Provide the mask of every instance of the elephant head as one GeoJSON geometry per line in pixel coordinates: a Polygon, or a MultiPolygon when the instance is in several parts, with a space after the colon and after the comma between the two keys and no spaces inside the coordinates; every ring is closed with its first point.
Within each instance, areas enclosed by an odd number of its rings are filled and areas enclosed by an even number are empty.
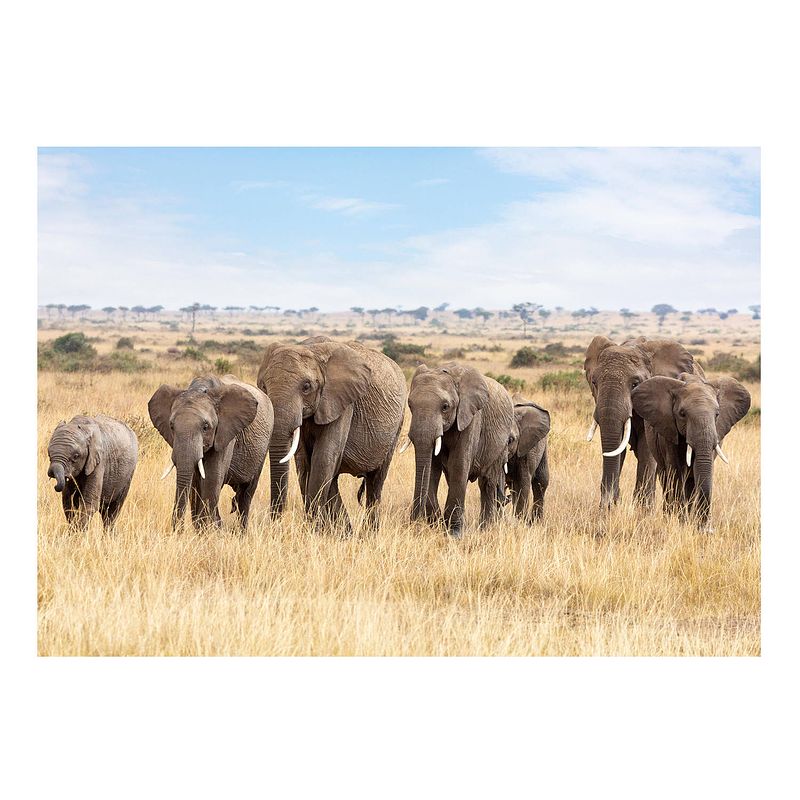
{"type": "MultiPolygon", "coordinates": [[[[215,376],[196,377],[185,391],[175,386],[163,385],[154,393],[148,404],[150,417],[155,427],[172,448],[172,464],[177,471],[174,519],[182,519],[193,480],[198,476],[202,481],[206,478],[203,458],[223,453],[230,444],[255,418],[258,406],[256,399],[242,387],[223,383],[215,376]]],[[[172,470],[169,466],[163,477],[172,470]]]]}
{"type": "Polygon", "coordinates": [[[96,444],[93,428],[88,419],[83,423],[76,418],[67,423],[62,421],[56,428],[48,445],[49,466],[47,476],[56,480],[55,491],[60,492],[64,490],[67,480],[76,480],[81,474],[90,476],[100,462],[100,456],[96,444]]]}
{"type": "Polygon", "coordinates": [[[584,365],[585,374],[595,401],[593,421],[587,438],[591,439],[597,426],[600,426],[604,461],[601,488],[601,504],[608,505],[616,499],[619,489],[620,455],[630,443],[633,411],[631,392],[639,385],[654,375],[663,375],[674,377],[685,372],[692,372],[694,367],[693,356],[675,340],[648,340],[643,337],[617,345],[605,336],[596,336],[587,349],[584,365]]]}
{"type": "Polygon", "coordinates": [[[519,458],[525,458],[528,454],[540,441],[546,437],[550,429],[550,413],[533,402],[522,400],[515,396],[514,401],[514,413],[515,421],[512,427],[512,435],[509,442],[509,459],[515,456],[519,458]]]}
{"type": "Polygon", "coordinates": [[[735,379],[726,377],[711,382],[693,374],[680,374],[677,379],[666,377],[654,377],[645,381],[632,392],[633,409],[671,446],[686,442],[686,465],[693,470],[699,514],[706,521],[709,512],[712,494],[713,462],[716,455],[728,462],[721,448],[722,440],[730,430],[749,410],[751,400],[748,390],[735,379]]]}
{"type": "Polygon", "coordinates": [[[430,478],[432,457],[440,454],[443,435],[455,425],[458,431],[464,431],[472,421],[475,414],[487,404],[489,397],[488,387],[482,375],[473,368],[459,365],[451,362],[435,369],[420,364],[412,379],[408,401],[412,416],[408,437],[415,447],[416,471],[412,518],[417,518],[423,513],[430,478]]]}
{"type": "Polygon", "coordinates": [[[268,346],[264,354],[257,379],[257,386],[271,398],[274,407],[275,419],[270,449],[272,510],[282,510],[288,478],[288,462],[295,453],[299,444],[301,427],[306,420],[311,420],[318,425],[327,425],[340,418],[344,412],[369,390],[372,370],[363,355],[356,349],[321,336],[311,338],[299,344],[274,343],[268,346]]]}

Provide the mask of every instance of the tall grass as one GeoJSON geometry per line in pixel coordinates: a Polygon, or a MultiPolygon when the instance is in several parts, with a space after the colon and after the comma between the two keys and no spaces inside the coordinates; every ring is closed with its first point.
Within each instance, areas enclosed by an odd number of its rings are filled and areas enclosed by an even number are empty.
{"type": "MultiPolygon", "coordinates": [[[[507,507],[500,522],[479,531],[477,486],[469,485],[466,538],[451,542],[439,531],[408,522],[413,484],[413,450],[395,458],[385,488],[380,530],[346,539],[314,533],[302,514],[294,477],[287,516],[275,522],[268,515],[268,465],[257,493],[248,534],[238,536],[230,518],[230,489],[223,492],[224,529],[210,533],[172,532],[169,523],[175,480],[158,481],[170,451],[148,420],[146,402],[160,382],[187,383],[194,367],[181,360],[145,372],[85,375],[41,373],[39,385],[39,652],[46,655],[756,655],[760,650],[759,418],[735,427],[724,443],[731,467],[716,463],[712,535],[703,535],[678,521],[632,507],[633,464],[624,468],[621,502],[604,524],[599,518],[600,443],[583,441],[591,407],[590,393],[556,387],[529,393],[552,412],[551,476],[544,521],[532,527],[517,521],[507,507]],[[67,532],[58,496],[46,476],[46,443],[57,422],[80,412],[109,414],[130,422],[140,439],[140,458],[129,497],[114,534],[105,535],[97,518],[86,535],[67,532]]],[[[346,506],[359,530],[363,511],[356,501],[356,478],[341,479],[346,506]]],[[[515,346],[484,357],[499,372],[515,346]]],[[[754,406],[760,406],[758,385],[750,385],[754,406]]],[[[524,374],[535,387],[537,372],[524,374]]]]}

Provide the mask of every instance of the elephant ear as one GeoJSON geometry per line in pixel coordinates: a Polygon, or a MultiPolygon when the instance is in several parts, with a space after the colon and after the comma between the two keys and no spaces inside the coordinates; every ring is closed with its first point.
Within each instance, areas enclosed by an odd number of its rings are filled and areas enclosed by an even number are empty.
{"type": "Polygon", "coordinates": [[[175,400],[182,391],[179,387],[163,384],[159,388],[153,395],[148,403],[148,410],[152,423],[171,447],[173,446],[173,436],[169,424],[172,406],[175,400]]]}
{"type": "Polygon", "coordinates": [[[485,379],[478,371],[471,367],[466,367],[456,364],[449,364],[441,369],[453,378],[458,394],[459,399],[456,419],[457,429],[462,432],[471,422],[475,414],[488,403],[489,395],[488,386],[485,379]]]}
{"type": "Polygon", "coordinates": [[[665,439],[673,444],[677,444],[679,433],[674,418],[673,405],[675,393],[685,388],[685,384],[681,381],[667,377],[660,376],[651,378],[643,382],[632,391],[631,397],[634,410],[646,421],[665,439]]]}
{"type": "Polygon", "coordinates": [[[216,405],[218,420],[214,443],[215,450],[222,451],[254,420],[258,409],[258,403],[254,396],[243,387],[233,384],[224,388],[216,405]]]}
{"type": "Polygon", "coordinates": [[[550,430],[550,415],[546,410],[535,404],[531,403],[522,405],[516,405],[514,409],[516,419],[519,429],[519,439],[517,449],[518,456],[525,457],[540,441],[546,437],[550,430]]]}
{"type": "Polygon", "coordinates": [[[596,369],[600,355],[607,347],[615,345],[608,337],[598,335],[594,337],[586,351],[584,365],[585,376],[591,388],[592,385],[591,381],[593,371],[596,369]]]}
{"type": "Polygon", "coordinates": [[[346,408],[365,395],[369,388],[372,371],[363,356],[349,347],[342,345],[333,350],[324,365],[324,385],[314,417],[316,423],[322,425],[327,424],[339,418],[346,408]]]}
{"type": "Polygon", "coordinates": [[[751,405],[751,397],[747,389],[738,381],[732,378],[726,377],[710,382],[717,391],[720,413],[716,423],[717,432],[720,442],[725,437],[732,427],[746,415],[751,405]]]}
{"type": "Polygon", "coordinates": [[[100,462],[100,455],[97,438],[98,431],[93,427],[78,426],[87,434],[88,455],[84,470],[84,474],[88,476],[92,474],[100,462]]]}
{"type": "Polygon", "coordinates": [[[678,341],[670,339],[642,339],[636,340],[635,345],[645,352],[650,357],[651,363],[650,371],[652,375],[676,378],[682,373],[694,373],[694,357],[678,341]]]}

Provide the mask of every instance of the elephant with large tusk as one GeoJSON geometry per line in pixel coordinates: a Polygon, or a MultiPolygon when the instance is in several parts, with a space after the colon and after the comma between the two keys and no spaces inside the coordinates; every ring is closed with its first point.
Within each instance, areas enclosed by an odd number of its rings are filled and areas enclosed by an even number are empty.
{"type": "Polygon", "coordinates": [[[632,392],[633,408],[645,421],[646,436],[656,459],[658,476],[663,488],[665,510],[685,514],[694,510],[702,527],[707,528],[710,517],[714,460],[717,455],[725,463],[729,463],[720,444],[729,431],[749,410],[751,400],[748,390],[735,379],[726,377],[710,382],[697,375],[681,374],[677,378],[655,377],[645,381],[632,392]]]}
{"type": "Polygon", "coordinates": [[[595,402],[593,417],[586,440],[591,441],[598,425],[600,429],[603,460],[601,487],[601,506],[607,508],[617,501],[619,494],[619,480],[627,449],[631,448],[637,459],[635,501],[648,506],[652,504],[655,491],[655,462],[648,445],[643,420],[633,407],[631,393],[636,387],[653,376],[677,377],[681,373],[703,373],[690,354],[678,341],[667,339],[648,339],[641,337],[617,345],[605,336],[596,336],[587,348],[584,365],[585,375],[595,402]]]}
{"type": "Polygon", "coordinates": [[[338,481],[342,473],[364,478],[368,524],[373,527],[378,524],[378,508],[383,486],[401,429],[407,393],[405,377],[397,364],[383,354],[355,342],[341,343],[318,335],[297,344],[272,343],[265,351],[257,379],[258,385],[272,400],[275,410],[275,429],[270,449],[272,513],[279,514],[285,509],[290,459],[294,458],[306,512],[320,525],[337,521],[349,533],[352,529],[340,495],[338,481]]]}
{"type": "Polygon", "coordinates": [[[175,467],[177,471],[176,491],[173,513],[173,526],[177,527],[183,519],[188,503],[194,525],[222,524],[218,506],[222,486],[226,484],[234,488],[233,510],[237,512],[241,528],[246,530],[250,507],[266,457],[273,426],[273,409],[269,398],[262,392],[230,375],[220,378],[209,376],[195,378],[186,390],[163,384],[150,399],[148,409],[153,424],[172,448],[171,464],[164,470],[163,480],[175,467]]]}

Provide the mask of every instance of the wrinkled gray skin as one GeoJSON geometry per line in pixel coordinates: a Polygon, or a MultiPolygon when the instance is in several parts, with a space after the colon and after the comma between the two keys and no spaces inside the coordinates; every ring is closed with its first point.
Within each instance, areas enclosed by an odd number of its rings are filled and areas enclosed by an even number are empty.
{"type": "Polygon", "coordinates": [[[55,491],[62,493],[62,504],[66,518],[70,525],[83,529],[87,527],[93,514],[99,512],[106,530],[113,525],[126,498],[138,458],[138,445],[135,433],[121,421],[105,416],[76,416],[68,423],[61,422],[56,428],[48,445],[49,466],[47,476],[56,480],[55,491]]]}
{"type": "Polygon", "coordinates": [[[237,514],[242,531],[247,527],[250,507],[266,457],[273,426],[273,405],[263,392],[231,375],[220,378],[208,375],[194,379],[186,390],[163,384],[150,399],[148,409],[153,424],[172,449],[172,461],[177,471],[176,490],[172,521],[175,529],[181,524],[188,504],[191,510],[192,521],[196,527],[210,525],[220,526],[219,497],[223,484],[231,486],[235,493],[231,510],[237,514]],[[202,457],[205,477],[201,476],[198,465],[202,457]]]}
{"type": "MultiPolygon", "coordinates": [[[[652,505],[655,491],[655,461],[649,449],[642,418],[633,408],[631,394],[634,388],[654,376],[676,377],[682,373],[702,372],[690,353],[675,340],[638,338],[616,345],[605,336],[596,336],[587,349],[584,365],[585,374],[595,400],[594,419],[599,425],[603,452],[613,452],[621,444],[626,420],[631,417],[630,447],[637,459],[635,502],[648,507],[652,505]]],[[[620,455],[604,457],[601,484],[601,507],[607,508],[618,501],[620,473],[625,459],[626,449],[620,455]]]]}
{"type": "Polygon", "coordinates": [[[405,378],[397,364],[386,356],[357,342],[340,343],[318,335],[299,344],[273,343],[266,349],[258,375],[258,385],[272,400],[275,410],[275,426],[270,449],[272,514],[280,514],[285,509],[289,464],[279,462],[290,450],[294,430],[300,427],[299,444],[294,457],[305,509],[319,527],[335,522],[348,534],[352,529],[340,495],[338,480],[342,473],[364,478],[359,495],[366,493],[367,522],[372,528],[378,525],[378,508],[384,483],[403,421],[407,391],[405,378]]]}
{"type": "Polygon", "coordinates": [[[505,389],[494,380],[483,376],[473,368],[451,362],[438,368],[418,367],[412,379],[408,402],[412,415],[409,437],[414,446],[416,463],[412,519],[424,518],[433,525],[443,521],[437,495],[439,483],[443,472],[447,481],[448,490],[443,519],[451,536],[462,536],[465,498],[467,482],[478,481],[481,495],[481,525],[486,524],[497,514],[505,493],[504,466],[508,451],[508,442],[514,418],[511,399],[505,389]],[[436,438],[442,436],[440,454],[434,455],[436,438]]]}
{"type": "Polygon", "coordinates": [[[514,420],[508,446],[508,472],[506,478],[516,515],[527,520],[538,520],[543,516],[545,495],[549,482],[549,471],[547,445],[547,435],[550,429],[550,416],[548,411],[531,401],[514,396],[514,420]]]}
{"type": "Polygon", "coordinates": [[[701,528],[709,530],[715,450],[730,430],[749,410],[751,399],[748,391],[737,380],[730,378],[708,381],[696,375],[682,374],[677,378],[655,377],[645,381],[632,392],[633,409],[645,420],[648,443],[657,463],[657,470],[664,493],[665,510],[687,516],[694,511],[701,528]],[[687,465],[687,445],[692,446],[692,467],[687,465]]]}

